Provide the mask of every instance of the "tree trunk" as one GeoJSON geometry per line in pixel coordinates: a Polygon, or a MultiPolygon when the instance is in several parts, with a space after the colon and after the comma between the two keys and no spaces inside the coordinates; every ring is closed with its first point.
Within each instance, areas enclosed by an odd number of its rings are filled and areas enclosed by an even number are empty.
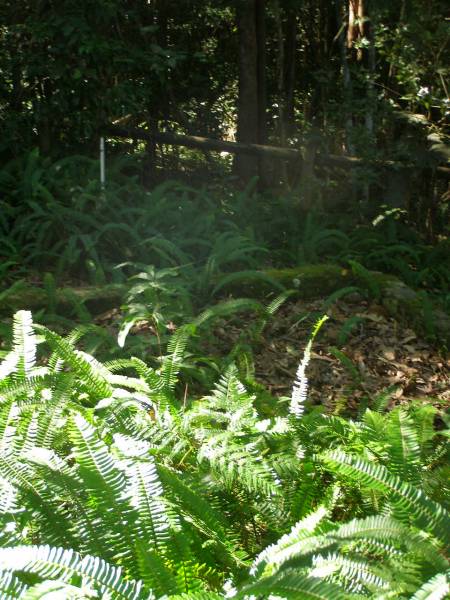
{"type": "MultiPolygon", "coordinates": [[[[266,71],[267,67],[266,54],[266,5],[265,0],[256,0],[256,14],[257,62],[258,109],[258,144],[266,145],[268,140],[267,121],[267,90],[266,71]]],[[[258,162],[259,180],[259,185],[260,189],[266,189],[272,185],[272,162],[266,157],[261,157],[258,162]]]]}
{"type": "MultiPolygon", "coordinates": [[[[239,82],[237,128],[237,140],[241,143],[257,143],[259,138],[259,121],[261,117],[258,108],[259,104],[258,83],[258,47],[256,23],[257,5],[257,0],[237,0],[236,15],[239,44],[239,82]]],[[[253,177],[258,175],[258,160],[254,157],[236,155],[235,168],[236,173],[244,185],[253,177]]]]}
{"type": "MultiPolygon", "coordinates": [[[[285,38],[283,29],[282,8],[280,5],[280,0],[276,0],[274,4],[274,11],[277,35],[277,60],[276,64],[277,82],[278,108],[277,134],[280,146],[284,147],[287,145],[286,124],[286,105],[285,82],[285,38]]],[[[281,163],[279,167],[279,176],[280,182],[285,186],[289,185],[288,176],[288,172],[286,163],[281,163]]]]}
{"type": "Polygon", "coordinates": [[[297,15],[295,9],[290,5],[286,10],[287,19],[286,28],[284,56],[285,60],[284,71],[284,82],[285,122],[284,126],[287,138],[294,134],[295,128],[294,100],[296,68],[297,32],[297,15]]]}
{"type": "MultiPolygon", "coordinates": [[[[341,61],[343,77],[343,92],[344,100],[345,122],[345,130],[346,134],[345,149],[349,154],[354,155],[355,150],[352,139],[353,125],[353,117],[351,107],[353,94],[351,77],[348,62],[344,30],[339,35],[339,43],[341,55],[341,61]]],[[[347,46],[351,37],[349,33],[350,29],[353,25],[351,20],[353,17],[353,7],[352,0],[349,0],[349,6],[347,40],[347,46]]],[[[338,24],[345,17],[342,15],[343,9],[343,0],[336,3],[337,18],[338,24]]]]}

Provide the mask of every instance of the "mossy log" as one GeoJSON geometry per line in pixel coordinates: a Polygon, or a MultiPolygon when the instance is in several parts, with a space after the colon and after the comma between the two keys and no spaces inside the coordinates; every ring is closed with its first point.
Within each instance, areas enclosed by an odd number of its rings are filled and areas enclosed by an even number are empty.
{"type": "MultiPolygon", "coordinates": [[[[300,298],[307,300],[315,298],[325,298],[337,290],[350,286],[357,286],[373,295],[375,291],[379,303],[383,305],[388,314],[400,322],[413,328],[419,332],[436,338],[445,344],[450,345],[450,316],[435,307],[419,292],[414,291],[394,276],[368,270],[363,274],[354,273],[351,269],[332,264],[317,264],[285,269],[271,269],[264,271],[267,280],[250,278],[232,282],[222,288],[222,292],[236,296],[260,298],[275,290],[269,282],[270,278],[288,289],[296,289],[300,298]]],[[[52,304],[55,312],[64,316],[74,314],[77,302],[83,304],[94,315],[121,305],[128,287],[122,284],[111,284],[100,286],[56,288],[53,300],[44,289],[23,284],[0,294],[0,312],[5,315],[10,315],[21,308],[34,311],[45,308],[52,304]]]]}
{"type": "Polygon", "coordinates": [[[225,285],[221,286],[222,293],[230,293],[236,296],[245,297],[249,296],[259,298],[270,292],[275,291],[275,285],[271,285],[270,280],[288,289],[296,289],[300,298],[310,299],[330,294],[340,288],[354,284],[355,280],[351,271],[333,264],[313,264],[295,268],[275,269],[269,269],[262,272],[267,279],[261,279],[256,277],[240,278],[236,281],[231,281],[225,285]]]}
{"type": "Polygon", "coordinates": [[[11,314],[21,309],[35,311],[52,306],[55,312],[65,315],[72,313],[77,304],[82,304],[94,315],[114,307],[118,307],[123,301],[127,286],[120,284],[109,284],[100,286],[70,287],[56,288],[51,295],[43,288],[25,284],[13,286],[10,292],[6,291],[0,295],[0,313],[5,314],[11,314]]]}
{"type": "MultiPolygon", "coordinates": [[[[273,269],[263,272],[270,278],[288,288],[296,289],[300,298],[307,300],[320,297],[324,298],[336,291],[345,287],[356,286],[371,295],[383,306],[388,314],[399,322],[416,330],[417,332],[436,339],[448,346],[450,342],[450,316],[432,305],[429,299],[425,298],[420,292],[416,292],[394,276],[374,271],[365,271],[359,274],[350,269],[331,264],[318,264],[286,269],[273,269]]],[[[254,296],[259,297],[269,292],[275,291],[268,281],[250,279],[237,281],[222,289],[238,296],[254,296]]]]}

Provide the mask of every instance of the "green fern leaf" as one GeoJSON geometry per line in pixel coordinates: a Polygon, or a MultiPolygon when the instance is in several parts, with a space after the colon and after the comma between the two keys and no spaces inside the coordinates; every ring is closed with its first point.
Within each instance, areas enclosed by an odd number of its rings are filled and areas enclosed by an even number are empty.
{"type": "Polygon", "coordinates": [[[446,544],[450,543],[450,532],[449,527],[450,517],[445,509],[440,505],[425,496],[423,492],[406,482],[402,482],[399,477],[387,470],[384,466],[371,463],[357,456],[349,455],[341,451],[333,451],[322,454],[319,458],[332,470],[344,476],[355,480],[365,486],[383,492],[401,507],[405,512],[413,517],[419,527],[432,532],[439,539],[443,540],[446,544]]]}
{"type": "Polygon", "coordinates": [[[92,357],[74,349],[71,343],[57,334],[40,325],[35,325],[35,328],[42,333],[50,345],[62,360],[68,364],[72,369],[89,388],[90,396],[103,398],[111,396],[112,389],[107,380],[107,371],[105,367],[99,363],[92,357]]]}
{"type": "Polygon", "coordinates": [[[13,343],[14,351],[19,357],[19,361],[17,367],[17,372],[20,377],[26,377],[30,375],[32,370],[35,365],[36,357],[36,338],[33,327],[32,313],[28,311],[21,310],[16,313],[13,318],[13,343]]]}
{"type": "Polygon", "coordinates": [[[412,420],[403,408],[397,408],[389,414],[386,431],[386,439],[389,444],[389,470],[396,474],[403,479],[419,486],[421,479],[421,453],[418,436],[412,420]]]}
{"type": "Polygon", "coordinates": [[[417,590],[410,600],[441,600],[448,597],[450,593],[450,583],[448,574],[440,573],[436,575],[417,590]]]}
{"type": "Polygon", "coordinates": [[[296,419],[300,419],[302,417],[304,410],[304,405],[306,400],[308,388],[308,380],[306,376],[306,368],[310,362],[311,351],[314,340],[322,326],[329,317],[325,315],[317,321],[314,327],[309,340],[305,349],[303,358],[298,368],[292,392],[289,410],[290,414],[296,419]]]}
{"type": "Polygon", "coordinates": [[[354,594],[348,593],[341,587],[318,578],[309,577],[296,570],[287,570],[271,576],[265,577],[254,583],[244,587],[235,597],[238,598],[246,598],[250,595],[266,597],[271,596],[280,596],[286,599],[301,600],[351,600],[364,597],[354,594]]]}
{"type": "Polygon", "coordinates": [[[310,576],[317,577],[326,577],[330,581],[342,584],[344,579],[346,589],[357,591],[371,592],[388,591],[390,587],[390,581],[377,572],[376,567],[367,560],[360,558],[349,558],[338,553],[333,553],[322,556],[320,555],[313,558],[313,566],[310,572],[310,576]]]}
{"type": "Polygon", "coordinates": [[[104,537],[104,542],[108,541],[110,550],[107,556],[112,556],[134,574],[137,566],[134,554],[133,525],[136,521],[137,515],[126,495],[128,483],[123,466],[113,456],[104,442],[99,438],[97,430],[80,415],[75,415],[72,420],[72,425],[69,429],[69,434],[73,444],[73,455],[77,463],[79,476],[90,499],[88,505],[91,515],[90,519],[95,519],[98,527],[104,537]]]}
{"type": "Polygon", "coordinates": [[[71,523],[62,512],[59,500],[47,486],[45,480],[36,479],[32,470],[28,465],[21,463],[10,455],[0,456],[0,476],[20,491],[22,504],[28,507],[27,516],[29,520],[33,514],[37,521],[41,521],[41,526],[45,529],[48,542],[58,544],[76,543],[71,533],[71,523]]]}
{"type": "Polygon", "coordinates": [[[226,316],[244,311],[259,312],[264,312],[264,308],[263,305],[255,300],[242,298],[236,298],[238,299],[227,300],[207,309],[196,318],[192,323],[196,326],[200,326],[212,318],[226,316]]]}
{"type": "Polygon", "coordinates": [[[79,588],[62,582],[47,580],[30,587],[20,598],[20,600],[49,600],[57,598],[64,598],[64,600],[88,600],[92,595],[90,594],[93,590],[79,588]]]}
{"type": "Polygon", "coordinates": [[[184,516],[191,521],[198,530],[216,543],[225,553],[225,559],[230,556],[232,563],[242,564],[242,556],[237,550],[230,532],[230,527],[223,514],[219,511],[203,496],[195,489],[191,488],[189,480],[186,482],[182,479],[181,475],[162,465],[158,465],[157,469],[161,480],[164,485],[167,495],[180,512],[184,516]]]}
{"type": "Polygon", "coordinates": [[[0,364],[0,381],[5,379],[11,374],[15,372],[19,364],[20,360],[20,356],[17,351],[12,351],[6,355],[4,359],[0,364]]]}
{"type": "Polygon", "coordinates": [[[321,534],[320,525],[328,515],[329,511],[325,506],[321,506],[315,511],[300,521],[293,527],[289,533],[283,536],[274,544],[265,549],[257,558],[253,564],[251,570],[251,574],[256,575],[260,574],[271,575],[284,562],[296,555],[303,547],[303,541],[321,534]]]}
{"type": "Polygon", "coordinates": [[[148,548],[148,545],[139,539],[136,544],[136,552],[139,569],[141,574],[141,578],[146,587],[153,590],[158,597],[173,594],[179,592],[178,582],[174,574],[168,566],[164,557],[153,550],[148,548]]]}
{"type": "Polygon", "coordinates": [[[134,458],[126,463],[126,474],[129,480],[128,495],[130,503],[138,513],[138,520],[135,524],[136,536],[140,539],[145,539],[147,544],[160,553],[164,554],[170,539],[170,523],[163,500],[163,491],[154,462],[150,459],[145,460],[134,458]]]}
{"type": "Polygon", "coordinates": [[[193,332],[193,327],[188,325],[180,327],[171,337],[167,347],[168,354],[169,355],[163,358],[161,366],[161,383],[164,388],[170,390],[174,389],[178,380],[178,375],[186,347],[189,339],[193,332]]]}
{"type": "Polygon", "coordinates": [[[0,574],[0,597],[4,600],[14,600],[18,598],[22,598],[27,589],[26,583],[24,583],[17,577],[11,572],[7,571],[2,571],[0,574]]]}
{"type": "Polygon", "coordinates": [[[101,559],[89,555],[82,557],[77,553],[71,550],[46,546],[21,546],[17,547],[0,548],[0,571],[32,573],[44,579],[57,578],[66,583],[70,583],[73,577],[81,577],[86,579],[102,593],[109,594],[114,598],[126,600],[139,600],[152,597],[143,592],[142,584],[136,581],[126,580],[122,577],[121,570],[107,563],[101,559]]]}

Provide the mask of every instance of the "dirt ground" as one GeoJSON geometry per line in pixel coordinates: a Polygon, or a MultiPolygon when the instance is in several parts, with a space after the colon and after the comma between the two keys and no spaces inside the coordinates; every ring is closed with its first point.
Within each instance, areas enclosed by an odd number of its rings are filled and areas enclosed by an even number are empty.
{"type": "MultiPolygon", "coordinates": [[[[389,316],[381,305],[358,298],[355,302],[341,300],[326,311],[330,317],[315,340],[307,373],[309,381],[309,399],[315,404],[323,404],[331,409],[338,406],[352,410],[358,407],[363,399],[370,402],[385,389],[391,388],[390,403],[401,403],[414,399],[424,398],[442,408],[450,406],[450,358],[412,330],[402,326],[389,316]]],[[[264,385],[275,395],[289,395],[295,374],[316,317],[324,314],[324,301],[309,301],[289,302],[282,306],[265,328],[259,342],[253,348],[256,380],[264,385]]],[[[237,326],[227,324],[216,329],[215,334],[224,346],[231,347],[243,330],[237,326]]]]}

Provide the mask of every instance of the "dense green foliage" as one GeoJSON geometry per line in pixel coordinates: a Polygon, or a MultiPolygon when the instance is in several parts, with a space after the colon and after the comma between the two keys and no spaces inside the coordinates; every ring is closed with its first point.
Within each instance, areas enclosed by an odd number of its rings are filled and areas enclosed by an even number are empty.
{"type": "Polygon", "coordinates": [[[429,406],[400,407],[386,415],[381,398],[354,421],[314,410],[304,412],[308,350],[299,369],[291,398],[281,398],[272,406],[265,395],[250,394],[240,382],[232,365],[222,374],[209,397],[180,399],[176,389],[180,367],[191,330],[179,329],[156,370],[136,358],[102,364],[75,347],[81,331],[64,338],[32,321],[30,312],[22,311],[14,316],[13,345],[1,364],[1,456],[0,461],[2,521],[0,560],[2,598],[42,598],[56,591],[66,598],[174,598],[265,597],[275,595],[287,598],[444,598],[449,589],[444,575],[448,566],[443,551],[450,537],[445,488],[448,482],[444,431],[435,432],[436,409],[429,406]]]}

